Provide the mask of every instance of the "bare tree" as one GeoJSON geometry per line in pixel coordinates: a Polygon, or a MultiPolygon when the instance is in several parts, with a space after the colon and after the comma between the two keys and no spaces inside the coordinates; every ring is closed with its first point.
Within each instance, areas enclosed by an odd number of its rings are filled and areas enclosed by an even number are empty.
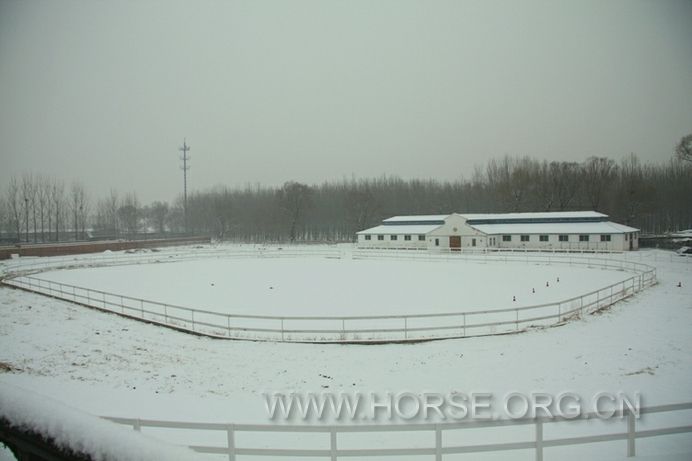
{"type": "Polygon", "coordinates": [[[89,212],[89,205],[83,185],[76,181],[71,184],[70,204],[73,220],[73,227],[74,239],[77,240],[86,238],[86,226],[87,216],[89,212]]]}
{"type": "Polygon", "coordinates": [[[616,165],[613,160],[603,157],[589,157],[582,167],[584,180],[583,184],[585,195],[592,210],[599,210],[602,203],[608,191],[612,189],[613,182],[616,176],[616,165]]]}
{"type": "Polygon", "coordinates": [[[688,134],[682,138],[675,148],[675,153],[678,159],[686,161],[692,162],[692,134],[688,134]]]}
{"type": "Polygon", "coordinates": [[[309,186],[296,182],[290,181],[285,183],[283,187],[277,193],[280,206],[285,213],[289,224],[289,238],[292,243],[296,240],[298,227],[302,222],[304,218],[306,210],[311,206],[313,191],[309,186]]]}
{"type": "Polygon", "coordinates": [[[169,206],[167,202],[158,201],[151,204],[148,208],[148,216],[153,226],[159,234],[164,234],[166,230],[166,225],[168,217],[169,211],[169,206]]]}
{"type": "Polygon", "coordinates": [[[55,240],[57,243],[60,239],[60,232],[61,224],[64,228],[63,218],[65,211],[65,205],[64,184],[58,180],[54,180],[51,186],[50,195],[50,200],[52,204],[53,215],[54,217],[55,240]]]}
{"type": "Polygon", "coordinates": [[[378,206],[376,199],[370,187],[366,185],[346,192],[345,203],[346,211],[348,214],[348,219],[352,226],[352,232],[354,233],[367,227],[375,223],[378,206]]]}
{"type": "MultiPolygon", "coordinates": [[[[28,244],[30,240],[29,234],[30,230],[30,219],[34,207],[35,191],[33,175],[27,174],[22,177],[21,190],[21,194],[23,202],[24,229],[25,231],[25,240],[28,244]]],[[[35,217],[34,219],[34,229],[35,227],[35,217]]]]}
{"type": "Polygon", "coordinates": [[[16,178],[11,177],[7,192],[7,198],[6,200],[10,216],[11,226],[14,230],[17,242],[21,242],[21,228],[23,215],[22,214],[23,209],[22,202],[20,195],[20,187],[16,178]]]}
{"type": "Polygon", "coordinates": [[[534,189],[537,201],[537,205],[536,209],[540,211],[550,211],[554,205],[555,199],[555,189],[553,186],[553,181],[551,177],[552,173],[550,165],[547,161],[543,161],[535,170],[533,176],[534,189]]]}
{"type": "Polygon", "coordinates": [[[42,176],[37,178],[36,184],[37,194],[37,206],[39,214],[40,222],[41,241],[46,242],[45,231],[45,221],[48,210],[50,200],[50,182],[48,178],[42,176]]]}
{"type": "Polygon", "coordinates": [[[102,237],[114,238],[118,238],[119,232],[119,220],[118,211],[120,206],[117,192],[112,188],[108,196],[99,200],[96,205],[95,227],[100,231],[102,237]]]}
{"type": "Polygon", "coordinates": [[[9,217],[10,215],[8,208],[7,203],[4,196],[0,196],[0,241],[5,239],[5,233],[12,230],[9,217]]]}
{"type": "Polygon", "coordinates": [[[578,164],[573,162],[550,162],[550,174],[559,211],[564,211],[570,206],[579,189],[580,178],[579,175],[580,170],[578,164]]]}
{"type": "Polygon", "coordinates": [[[141,211],[139,202],[135,193],[130,193],[125,196],[118,210],[118,217],[123,226],[125,231],[130,239],[135,238],[140,228],[140,215],[141,211]]]}

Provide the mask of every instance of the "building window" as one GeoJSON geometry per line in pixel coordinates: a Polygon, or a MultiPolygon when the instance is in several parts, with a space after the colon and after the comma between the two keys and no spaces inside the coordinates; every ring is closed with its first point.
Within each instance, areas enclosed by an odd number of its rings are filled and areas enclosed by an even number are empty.
{"type": "Polygon", "coordinates": [[[600,241],[603,242],[610,242],[611,240],[611,236],[610,234],[600,235],[600,241]]]}
{"type": "Polygon", "coordinates": [[[410,241],[411,239],[411,235],[405,235],[404,238],[405,241],[410,241]]]}
{"type": "Polygon", "coordinates": [[[579,241],[582,242],[588,242],[589,240],[589,235],[587,235],[581,234],[583,235],[579,235],[579,241]]]}
{"type": "Polygon", "coordinates": [[[366,240],[371,240],[371,235],[365,235],[364,238],[366,240]]]}
{"type": "Polygon", "coordinates": [[[476,240],[474,237],[472,240],[472,246],[475,247],[476,245],[476,240]]]}
{"type": "Polygon", "coordinates": [[[391,235],[390,238],[390,240],[395,241],[399,238],[398,237],[397,235],[391,235]]]}
{"type": "Polygon", "coordinates": [[[503,242],[511,242],[512,238],[511,235],[503,235],[502,238],[503,242]]]}
{"type": "Polygon", "coordinates": [[[567,242],[568,240],[568,235],[566,235],[562,234],[564,235],[559,235],[559,241],[562,242],[567,242]]]}
{"type": "Polygon", "coordinates": [[[539,241],[542,242],[548,242],[549,240],[549,236],[547,235],[540,235],[539,237],[539,241]]]}
{"type": "Polygon", "coordinates": [[[439,246],[439,240],[437,237],[435,240],[435,246],[439,246]]]}
{"type": "Polygon", "coordinates": [[[381,241],[384,240],[384,235],[378,235],[377,237],[379,238],[377,239],[381,241]]]}
{"type": "Polygon", "coordinates": [[[529,242],[529,235],[521,235],[521,242],[529,242]]]}
{"type": "Polygon", "coordinates": [[[425,241],[425,235],[418,235],[418,240],[421,241],[425,241]]]}
{"type": "Polygon", "coordinates": [[[625,236],[625,241],[628,241],[629,237],[629,234],[626,233],[625,236]]]}

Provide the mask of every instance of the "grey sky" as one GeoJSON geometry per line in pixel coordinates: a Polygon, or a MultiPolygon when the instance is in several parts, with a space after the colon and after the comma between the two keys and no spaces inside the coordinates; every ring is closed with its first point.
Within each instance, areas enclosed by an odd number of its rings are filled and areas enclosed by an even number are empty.
{"type": "Polygon", "coordinates": [[[491,156],[526,153],[540,158],[581,160],[592,155],[622,156],[632,151],[649,160],[670,158],[676,140],[692,131],[692,1],[382,1],[16,1],[0,0],[0,185],[4,189],[10,176],[31,172],[82,181],[94,194],[105,194],[111,186],[123,192],[136,190],[144,201],[173,198],[182,188],[177,148],[186,136],[192,149],[191,187],[203,188],[217,184],[240,186],[249,183],[279,184],[290,179],[312,183],[341,177],[392,175],[457,179],[491,156]]]}

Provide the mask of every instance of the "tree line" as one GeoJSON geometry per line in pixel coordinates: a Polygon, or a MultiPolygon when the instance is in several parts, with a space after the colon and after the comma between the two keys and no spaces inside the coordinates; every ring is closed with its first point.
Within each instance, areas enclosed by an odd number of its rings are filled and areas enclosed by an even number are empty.
{"type": "Polygon", "coordinates": [[[188,226],[186,230],[182,199],[142,205],[134,192],[120,195],[117,191],[94,201],[90,200],[79,182],[67,184],[55,179],[29,175],[11,180],[0,203],[0,221],[6,240],[42,242],[92,238],[137,238],[143,235],[191,234],[211,236],[218,239],[253,242],[316,241],[352,241],[356,231],[376,225],[383,219],[394,215],[419,214],[594,210],[609,214],[613,220],[642,229],[643,233],[663,233],[692,228],[692,157],[684,158],[691,151],[692,137],[685,143],[685,137],[678,146],[676,157],[664,163],[644,163],[634,154],[617,161],[603,157],[593,157],[583,162],[543,161],[526,156],[491,159],[485,165],[474,168],[469,178],[452,181],[413,179],[407,180],[392,176],[364,179],[352,178],[312,185],[289,181],[280,187],[250,186],[243,188],[216,187],[191,192],[188,197],[188,226]]]}

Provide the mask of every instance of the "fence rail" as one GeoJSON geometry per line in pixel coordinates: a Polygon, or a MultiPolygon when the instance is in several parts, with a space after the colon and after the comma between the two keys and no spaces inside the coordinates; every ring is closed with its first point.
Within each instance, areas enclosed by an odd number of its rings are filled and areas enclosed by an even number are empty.
{"type": "Polygon", "coordinates": [[[626,407],[620,415],[626,427],[624,431],[556,438],[547,438],[544,434],[544,425],[572,422],[580,423],[590,420],[600,420],[597,413],[582,414],[577,420],[565,417],[547,417],[512,419],[500,419],[477,421],[473,420],[449,423],[440,423],[373,425],[273,425],[167,421],[114,417],[103,417],[113,422],[130,426],[140,432],[143,428],[174,429],[222,433],[226,442],[224,445],[189,445],[197,453],[227,455],[230,461],[235,461],[238,455],[289,457],[322,457],[334,461],[348,457],[424,456],[435,461],[441,461],[445,455],[471,453],[511,451],[533,449],[536,461],[543,461],[545,448],[624,440],[627,457],[636,456],[636,439],[667,435],[692,433],[692,425],[671,425],[647,429],[638,427],[638,415],[692,410],[692,402],[639,408],[638,414],[626,407]],[[443,443],[443,435],[458,430],[485,428],[489,429],[509,426],[533,426],[533,437],[529,440],[484,444],[461,444],[443,443]],[[417,446],[390,448],[360,448],[344,448],[338,441],[347,434],[358,433],[400,433],[430,433],[430,443],[423,447],[417,446]],[[278,433],[321,433],[327,436],[321,445],[329,448],[306,448],[300,443],[301,448],[274,445],[277,438],[269,435],[278,433]],[[261,437],[261,447],[239,446],[238,436],[244,433],[258,433],[261,437]]]}
{"type": "Polygon", "coordinates": [[[556,325],[603,309],[656,283],[656,271],[654,267],[638,262],[589,256],[524,252],[516,253],[426,252],[355,250],[351,256],[355,259],[375,258],[379,259],[390,258],[438,261],[470,261],[483,263],[493,261],[542,264],[561,264],[622,270],[634,273],[629,278],[582,295],[550,303],[521,307],[484,310],[392,315],[344,316],[279,316],[223,313],[177,305],[48,280],[37,276],[40,271],[57,268],[169,262],[205,258],[276,257],[310,256],[324,258],[340,258],[344,256],[339,249],[313,249],[303,250],[275,248],[244,251],[197,251],[185,253],[112,256],[79,260],[72,259],[41,261],[7,267],[4,284],[156,324],[218,338],[295,342],[339,343],[404,342],[513,333],[532,328],[556,325]]]}

